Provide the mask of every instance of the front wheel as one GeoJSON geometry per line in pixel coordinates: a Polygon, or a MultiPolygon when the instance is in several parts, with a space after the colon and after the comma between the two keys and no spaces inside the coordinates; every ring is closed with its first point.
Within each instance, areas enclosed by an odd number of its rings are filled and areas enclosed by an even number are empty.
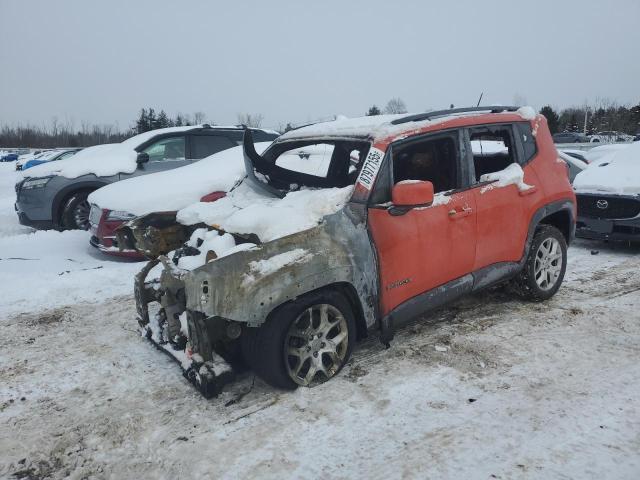
{"type": "Polygon", "coordinates": [[[89,221],[90,206],[87,199],[89,192],[80,192],[72,195],[65,204],[61,218],[61,225],[63,229],[68,230],[73,229],[88,230],[90,226],[89,221]]]}
{"type": "Polygon", "coordinates": [[[242,338],[242,347],[244,358],[251,368],[266,382],[278,388],[293,389],[299,386],[308,386],[326,381],[336,375],[343,367],[349,359],[354,345],[356,333],[355,320],[351,306],[344,296],[334,290],[306,295],[275,310],[265,324],[258,328],[246,328],[242,338]]]}
{"type": "Polygon", "coordinates": [[[558,290],[564,278],[567,260],[567,245],[563,234],[555,227],[548,225],[541,225],[534,235],[525,265],[519,275],[515,278],[514,283],[517,291],[524,297],[531,300],[545,300],[553,296],[558,290]]]}

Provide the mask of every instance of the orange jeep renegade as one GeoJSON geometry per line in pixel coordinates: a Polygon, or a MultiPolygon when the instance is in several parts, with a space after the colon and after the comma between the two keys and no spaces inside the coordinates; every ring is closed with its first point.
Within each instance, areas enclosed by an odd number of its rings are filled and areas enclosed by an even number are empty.
{"type": "MultiPolygon", "coordinates": [[[[481,107],[416,114],[343,119],[304,127],[282,134],[262,155],[256,154],[249,129],[245,132],[244,149],[247,178],[224,198],[210,204],[197,204],[178,213],[177,220],[190,238],[187,246],[174,250],[173,259],[159,257],[165,266],[160,282],[144,282],[149,266],[136,278],[136,296],[141,324],[156,342],[179,353],[188,377],[207,395],[218,393],[220,373],[228,373],[222,358],[232,362],[238,351],[257,374],[274,386],[288,388],[320,382],[336,375],[348,360],[356,339],[376,330],[386,344],[399,326],[464,294],[509,280],[524,298],[545,301],[557,292],[565,274],[568,244],[575,234],[576,202],[564,162],[559,159],[545,119],[528,107],[481,107]],[[153,317],[148,314],[151,301],[162,305],[153,317]]],[[[163,234],[161,229],[149,230],[134,221],[129,225],[141,241],[163,234]]]]}

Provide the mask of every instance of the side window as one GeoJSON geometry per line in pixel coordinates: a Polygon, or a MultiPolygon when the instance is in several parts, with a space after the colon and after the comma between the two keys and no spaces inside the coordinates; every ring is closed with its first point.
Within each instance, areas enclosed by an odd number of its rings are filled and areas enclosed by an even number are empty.
{"type": "Polygon", "coordinates": [[[143,151],[149,155],[149,161],[152,162],[168,160],[172,160],[185,159],[185,136],[179,136],[177,137],[163,138],[145,148],[143,151]]]}
{"type": "Polygon", "coordinates": [[[524,158],[522,162],[523,165],[527,163],[536,155],[537,151],[536,140],[532,132],[530,123],[525,122],[515,124],[516,130],[520,137],[524,152],[524,158]]]}
{"type": "Polygon", "coordinates": [[[398,147],[394,147],[393,154],[393,184],[406,180],[416,180],[429,181],[433,183],[435,193],[446,191],[458,188],[457,181],[458,176],[457,171],[459,154],[457,137],[448,136],[444,137],[433,138],[414,141],[398,147]]]}
{"type": "Polygon", "coordinates": [[[193,135],[191,138],[191,153],[190,157],[193,159],[201,159],[226,149],[236,146],[236,143],[225,136],[217,135],[193,135]]]}
{"type": "Polygon", "coordinates": [[[517,162],[517,156],[512,134],[512,130],[510,126],[489,126],[485,127],[478,127],[469,129],[469,134],[473,156],[473,161],[475,172],[475,181],[480,183],[483,175],[496,172],[503,170],[511,164],[517,162]]]}

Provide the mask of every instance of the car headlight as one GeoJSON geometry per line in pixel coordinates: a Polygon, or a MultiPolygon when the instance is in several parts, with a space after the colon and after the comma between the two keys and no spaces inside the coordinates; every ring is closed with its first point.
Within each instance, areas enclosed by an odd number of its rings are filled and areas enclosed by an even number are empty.
{"type": "Polygon", "coordinates": [[[22,184],[22,189],[33,189],[42,188],[46,186],[46,184],[54,177],[49,177],[35,178],[30,178],[25,180],[22,184]]]}
{"type": "Polygon", "coordinates": [[[108,221],[111,220],[127,220],[131,219],[135,217],[135,215],[125,211],[113,210],[108,213],[106,220],[108,221]]]}

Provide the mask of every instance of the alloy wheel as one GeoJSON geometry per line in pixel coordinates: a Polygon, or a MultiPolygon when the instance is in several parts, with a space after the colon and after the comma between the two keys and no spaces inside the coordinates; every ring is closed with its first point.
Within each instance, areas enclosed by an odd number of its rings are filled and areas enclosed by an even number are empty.
{"type": "Polygon", "coordinates": [[[90,206],[88,201],[85,200],[77,204],[73,212],[73,217],[77,227],[83,230],[88,230],[90,225],[89,224],[89,220],[90,206]]]}
{"type": "Polygon", "coordinates": [[[287,333],[284,346],[285,361],[288,373],[291,379],[299,385],[307,386],[315,382],[325,381],[335,375],[340,369],[344,362],[348,349],[349,342],[347,322],[343,314],[335,306],[328,304],[316,304],[304,310],[292,323],[287,333]]]}
{"type": "Polygon", "coordinates": [[[540,289],[546,291],[551,289],[556,285],[561,273],[563,265],[563,258],[562,249],[558,240],[550,236],[541,243],[536,253],[534,269],[535,280],[540,289]]]}

